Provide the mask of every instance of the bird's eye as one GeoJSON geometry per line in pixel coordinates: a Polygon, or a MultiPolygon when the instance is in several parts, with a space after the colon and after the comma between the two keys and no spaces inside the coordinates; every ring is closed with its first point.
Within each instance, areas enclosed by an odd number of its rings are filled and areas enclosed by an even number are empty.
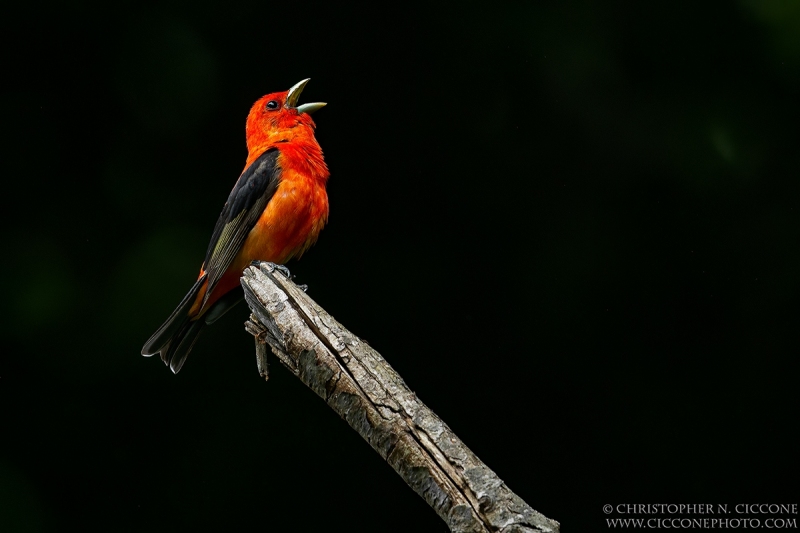
{"type": "Polygon", "coordinates": [[[267,103],[266,106],[268,109],[273,110],[277,109],[279,107],[279,103],[277,101],[273,100],[267,103]]]}

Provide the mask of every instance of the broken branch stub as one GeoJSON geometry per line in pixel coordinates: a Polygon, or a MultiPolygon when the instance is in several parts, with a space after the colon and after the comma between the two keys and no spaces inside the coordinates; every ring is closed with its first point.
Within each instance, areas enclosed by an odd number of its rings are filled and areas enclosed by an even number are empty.
{"type": "Polygon", "coordinates": [[[418,399],[380,354],[341,325],[292,282],[279,273],[271,263],[246,268],[241,281],[252,316],[245,329],[256,337],[257,360],[260,374],[267,378],[265,342],[288,369],[321,397],[386,460],[414,491],[424,499],[448,525],[452,532],[502,532],[559,532],[559,523],[538,513],[513,492],[463,444],[442,420],[418,399]]]}

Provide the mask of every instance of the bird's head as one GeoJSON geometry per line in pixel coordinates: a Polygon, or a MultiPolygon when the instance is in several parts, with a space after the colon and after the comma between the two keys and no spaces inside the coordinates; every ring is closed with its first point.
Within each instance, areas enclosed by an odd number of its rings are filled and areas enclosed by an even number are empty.
{"type": "Polygon", "coordinates": [[[327,105],[321,102],[298,105],[299,96],[310,79],[305,79],[296,84],[287,91],[268,94],[257,100],[251,109],[247,119],[246,128],[246,135],[249,148],[279,142],[290,141],[297,136],[307,135],[312,132],[315,125],[310,114],[327,105]]]}

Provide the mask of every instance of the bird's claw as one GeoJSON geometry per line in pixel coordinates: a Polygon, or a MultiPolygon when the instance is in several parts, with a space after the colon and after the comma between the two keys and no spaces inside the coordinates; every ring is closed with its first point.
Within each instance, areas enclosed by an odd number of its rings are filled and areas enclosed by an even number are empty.
{"type": "Polygon", "coordinates": [[[291,279],[291,274],[289,270],[286,266],[273,263],[268,261],[252,260],[249,265],[261,268],[261,267],[266,266],[267,270],[271,273],[277,270],[285,277],[288,279],[291,279]]]}
{"type": "Polygon", "coordinates": [[[290,279],[291,279],[291,275],[290,271],[286,266],[277,264],[273,264],[273,271],[276,270],[280,272],[285,278],[290,279]]]}
{"type": "MultiPolygon", "coordinates": [[[[287,280],[292,280],[293,276],[291,275],[290,271],[286,266],[265,261],[253,260],[250,264],[259,268],[266,268],[268,272],[272,273],[276,271],[280,272],[287,280]]],[[[308,289],[308,284],[303,284],[296,286],[305,293],[308,289]]]]}

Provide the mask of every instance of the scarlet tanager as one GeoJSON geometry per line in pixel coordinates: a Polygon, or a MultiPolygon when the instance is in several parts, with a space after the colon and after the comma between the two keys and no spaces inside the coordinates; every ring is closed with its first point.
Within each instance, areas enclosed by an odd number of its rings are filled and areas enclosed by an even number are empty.
{"type": "Polygon", "coordinates": [[[253,261],[268,261],[281,265],[294,257],[298,257],[314,243],[327,220],[329,210],[326,186],[329,174],[321,149],[314,136],[315,123],[309,115],[327,104],[321,103],[296,104],[308,78],[287,91],[268,94],[254,103],[246,119],[246,138],[248,154],[244,170],[234,186],[216,224],[197,280],[175,310],[143,346],[142,355],[149,356],[158,354],[175,374],[180,370],[203,328],[215,321],[243,298],[240,280],[243,270],[253,261]]]}

